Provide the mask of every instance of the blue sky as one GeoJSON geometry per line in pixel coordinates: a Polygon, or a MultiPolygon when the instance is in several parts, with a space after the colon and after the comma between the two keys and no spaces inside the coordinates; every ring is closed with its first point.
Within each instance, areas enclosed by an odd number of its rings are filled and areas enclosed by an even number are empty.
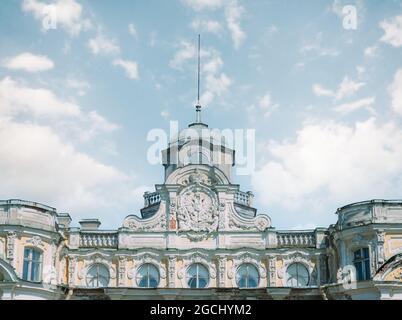
{"type": "Polygon", "coordinates": [[[402,188],[402,1],[246,1],[236,0],[106,1],[61,0],[51,1],[27,0],[7,0],[0,3],[0,168],[0,199],[19,198],[45,203],[71,215],[76,223],[80,218],[99,217],[105,228],[119,227],[126,215],[139,212],[143,202],[142,193],[163,181],[163,167],[148,164],[146,155],[151,143],[146,138],[152,128],[169,129],[169,120],[177,120],[182,128],[193,121],[197,74],[195,48],[198,33],[202,34],[202,74],[201,89],[204,120],[210,127],[256,129],[256,171],[251,175],[233,177],[244,191],[251,190],[256,194],[255,207],[272,217],[274,227],[281,229],[323,227],[336,222],[335,209],[345,204],[373,198],[400,198],[402,188]],[[342,7],[352,4],[357,11],[357,29],[344,29],[342,7]],[[44,7],[50,3],[57,14],[56,29],[43,29],[44,7]]]}

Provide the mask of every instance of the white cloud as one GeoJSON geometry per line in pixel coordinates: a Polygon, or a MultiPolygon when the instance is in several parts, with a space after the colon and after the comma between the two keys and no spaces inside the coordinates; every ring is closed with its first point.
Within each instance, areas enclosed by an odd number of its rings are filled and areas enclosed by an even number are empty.
{"type": "Polygon", "coordinates": [[[259,107],[262,112],[263,110],[263,116],[265,117],[269,117],[275,109],[277,109],[279,105],[275,103],[273,103],[272,98],[269,92],[259,99],[258,104],[259,107]]]}
{"type": "Polygon", "coordinates": [[[113,65],[122,67],[125,71],[128,78],[133,79],[137,79],[139,78],[138,71],[138,66],[136,62],[134,61],[120,59],[116,59],[113,61],[113,65]]]}
{"type": "Polygon", "coordinates": [[[388,91],[391,97],[391,104],[393,111],[402,116],[402,69],[398,69],[395,74],[394,76],[393,83],[388,87],[388,91]]]}
{"type": "Polygon", "coordinates": [[[210,33],[218,34],[222,32],[222,27],[220,23],[216,21],[212,20],[205,20],[197,19],[193,21],[192,20],[191,27],[195,30],[201,32],[212,32],[210,33]]]}
{"type": "Polygon", "coordinates": [[[172,60],[169,62],[169,66],[175,69],[182,70],[183,68],[183,64],[190,59],[193,59],[196,55],[196,49],[195,45],[189,42],[185,41],[181,41],[179,45],[180,49],[176,52],[172,60]]]}
{"type": "Polygon", "coordinates": [[[334,110],[342,114],[347,114],[356,110],[364,108],[368,109],[371,113],[375,113],[374,108],[373,110],[372,106],[375,102],[375,97],[367,97],[369,98],[364,98],[353,102],[342,104],[338,106],[335,107],[334,110]]]}
{"type": "Polygon", "coordinates": [[[74,0],[58,0],[51,4],[36,0],[23,0],[22,5],[22,10],[33,14],[35,18],[41,22],[43,31],[47,31],[43,27],[43,22],[47,19],[56,19],[56,27],[60,26],[71,35],[78,35],[82,30],[86,30],[91,27],[91,23],[89,19],[83,17],[82,11],[82,6],[74,0]],[[56,15],[53,17],[53,13],[56,15]]]}
{"type": "Polygon", "coordinates": [[[347,77],[344,77],[338,88],[338,90],[336,93],[335,99],[337,100],[341,100],[352,95],[361,89],[366,84],[363,82],[356,82],[350,79],[346,76],[347,77]]]}
{"type": "Polygon", "coordinates": [[[136,28],[133,23],[130,23],[128,26],[128,30],[130,35],[131,35],[136,39],[138,39],[138,33],[136,28]]]}
{"type": "Polygon", "coordinates": [[[218,56],[214,56],[202,66],[202,71],[208,73],[215,73],[219,71],[219,70],[223,65],[223,60],[218,56]]]}
{"type": "Polygon", "coordinates": [[[352,80],[347,76],[345,76],[342,81],[339,85],[336,91],[324,88],[321,84],[314,84],[312,87],[313,93],[318,97],[322,96],[333,97],[335,101],[341,100],[351,96],[360,90],[367,83],[361,82],[357,82],[352,80]]]}
{"type": "Polygon", "coordinates": [[[98,55],[98,54],[103,55],[112,55],[120,53],[120,48],[115,39],[111,39],[104,36],[104,35],[100,33],[94,38],[89,39],[88,44],[88,45],[91,50],[93,54],[98,55]]]}
{"type": "Polygon", "coordinates": [[[237,1],[230,1],[225,9],[225,14],[228,28],[231,33],[231,36],[234,43],[235,48],[238,49],[245,39],[246,35],[242,29],[240,25],[240,21],[244,12],[244,8],[239,5],[237,1]]]}
{"type": "Polygon", "coordinates": [[[1,169],[0,174],[1,183],[0,192],[4,198],[14,198],[31,199],[57,207],[59,211],[67,210],[76,218],[76,214],[88,216],[88,210],[96,209],[96,216],[101,218],[102,222],[116,225],[116,218],[113,214],[116,205],[127,204],[137,205],[141,200],[141,194],[144,188],[134,186],[133,178],[112,166],[103,164],[87,154],[78,151],[71,143],[62,140],[51,127],[28,123],[15,123],[0,117],[0,163],[1,169]],[[101,213],[104,208],[109,209],[108,214],[101,213]]]}
{"type": "Polygon", "coordinates": [[[226,92],[232,83],[232,80],[224,73],[220,73],[219,75],[213,74],[208,74],[206,77],[206,88],[205,92],[201,95],[200,100],[201,104],[205,106],[211,104],[213,100],[217,97],[221,96],[225,92],[226,92]]]}
{"type": "Polygon", "coordinates": [[[76,117],[81,116],[81,112],[79,106],[73,103],[62,101],[55,96],[53,92],[43,88],[36,89],[25,86],[7,77],[0,80],[0,115],[12,116],[22,112],[31,114],[35,116],[50,116],[54,117],[61,116],[76,117]]]}
{"type": "Polygon", "coordinates": [[[340,53],[337,49],[333,48],[327,48],[315,43],[309,43],[311,44],[306,44],[301,47],[300,51],[303,55],[304,54],[314,53],[322,57],[327,56],[337,57],[340,53]]]}
{"type": "Polygon", "coordinates": [[[182,2],[196,11],[200,11],[206,9],[214,10],[220,8],[224,4],[225,0],[182,0],[182,2]]]}
{"type": "Polygon", "coordinates": [[[86,93],[90,88],[90,84],[86,81],[74,78],[68,78],[66,81],[66,86],[69,88],[76,90],[78,95],[81,96],[85,95],[86,93]]]}
{"type": "Polygon", "coordinates": [[[372,118],[363,122],[359,122],[351,126],[341,123],[330,121],[318,121],[306,123],[298,133],[294,141],[285,140],[281,142],[271,140],[266,149],[270,157],[261,168],[252,175],[252,185],[262,203],[268,206],[276,205],[280,207],[292,209],[298,208],[311,209],[306,204],[317,203],[345,203],[372,198],[393,197],[402,187],[402,181],[399,177],[402,173],[402,143],[402,131],[398,125],[391,122],[380,125],[372,118]]]}
{"type": "MultiPolygon", "coordinates": [[[[232,79],[224,73],[221,70],[224,63],[218,51],[213,48],[202,48],[200,53],[202,62],[202,93],[200,99],[200,103],[204,106],[209,105],[214,99],[223,95],[228,90],[232,83],[232,79]]],[[[170,67],[181,71],[193,70],[196,65],[196,56],[197,52],[195,44],[185,41],[181,41],[179,44],[179,49],[169,63],[170,67]],[[188,62],[193,61],[193,64],[188,62]]]]}
{"type": "Polygon", "coordinates": [[[265,118],[268,118],[279,106],[279,104],[273,102],[270,92],[267,92],[266,94],[260,97],[256,100],[256,103],[249,105],[246,109],[249,121],[252,123],[256,123],[257,119],[261,119],[261,116],[265,118]]]}
{"type": "MultiPolygon", "coordinates": [[[[238,2],[237,0],[181,0],[184,4],[190,7],[195,11],[223,9],[226,23],[226,26],[230,33],[235,48],[238,49],[244,41],[246,37],[246,34],[242,28],[240,22],[243,17],[245,10],[238,2]]],[[[211,28],[207,31],[216,30],[219,28],[215,22],[208,25],[198,25],[211,28]]],[[[196,21],[196,26],[198,26],[196,21]]]]}
{"type": "Polygon", "coordinates": [[[15,70],[22,70],[33,73],[53,69],[54,65],[53,61],[46,56],[42,55],[35,55],[28,52],[24,52],[14,57],[6,58],[2,64],[4,68],[15,70]]]}
{"type": "Polygon", "coordinates": [[[364,52],[364,56],[367,57],[371,57],[369,58],[377,56],[378,52],[378,48],[375,44],[374,46],[370,46],[365,49],[364,52]]]}
{"type": "Polygon", "coordinates": [[[312,86],[313,92],[314,94],[319,97],[323,96],[327,96],[332,97],[335,95],[333,91],[325,88],[321,85],[319,84],[315,84],[312,86]]]}
{"type": "Polygon", "coordinates": [[[2,182],[0,189],[3,198],[14,198],[31,199],[57,207],[60,211],[69,210],[72,214],[80,213],[81,217],[87,214],[88,209],[97,209],[97,213],[105,222],[112,224],[117,223],[109,215],[115,205],[129,204],[140,207],[141,197],[139,193],[144,187],[135,187],[133,178],[112,166],[103,164],[84,152],[79,151],[73,141],[80,143],[89,139],[102,132],[110,132],[116,130],[118,126],[110,122],[93,110],[85,113],[76,103],[65,101],[58,97],[50,90],[43,88],[33,88],[7,77],[0,80],[0,143],[2,147],[0,151],[0,178],[2,182]],[[108,216],[100,211],[106,208],[110,211],[108,216]]]}
{"type": "Polygon", "coordinates": [[[95,111],[91,111],[87,113],[82,111],[79,105],[73,102],[63,100],[59,98],[50,90],[43,88],[32,88],[27,86],[8,77],[0,79],[0,117],[15,119],[21,115],[30,119],[47,121],[51,125],[63,127],[76,134],[83,141],[88,140],[96,135],[100,132],[111,132],[119,127],[115,124],[110,122],[105,119],[95,111]]]}
{"type": "Polygon", "coordinates": [[[384,42],[391,45],[395,47],[401,47],[402,45],[402,14],[391,19],[382,21],[379,25],[384,30],[384,34],[381,38],[380,41],[384,42]]]}

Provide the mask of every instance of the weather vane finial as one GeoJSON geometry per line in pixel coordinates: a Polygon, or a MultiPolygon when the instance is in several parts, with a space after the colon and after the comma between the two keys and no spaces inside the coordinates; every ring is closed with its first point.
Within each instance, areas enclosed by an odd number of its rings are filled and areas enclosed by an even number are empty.
{"type": "Polygon", "coordinates": [[[196,115],[196,123],[201,123],[201,114],[200,95],[200,33],[198,36],[198,70],[197,95],[196,115]]]}

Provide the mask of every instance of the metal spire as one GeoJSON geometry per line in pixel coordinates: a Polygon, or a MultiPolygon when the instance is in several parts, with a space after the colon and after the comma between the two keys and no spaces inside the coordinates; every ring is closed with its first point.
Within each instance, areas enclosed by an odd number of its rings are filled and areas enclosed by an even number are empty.
{"type": "Polygon", "coordinates": [[[201,123],[201,114],[200,95],[200,33],[198,36],[198,73],[197,92],[197,97],[196,114],[196,123],[201,123]]]}

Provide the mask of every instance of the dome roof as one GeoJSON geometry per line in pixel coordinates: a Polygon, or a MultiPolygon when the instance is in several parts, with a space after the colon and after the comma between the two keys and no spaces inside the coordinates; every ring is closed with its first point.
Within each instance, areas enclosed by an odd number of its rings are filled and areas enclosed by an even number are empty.
{"type": "Polygon", "coordinates": [[[182,145],[190,141],[201,139],[212,143],[215,145],[221,145],[227,147],[229,147],[224,136],[219,129],[213,129],[209,128],[207,124],[201,123],[191,123],[187,128],[183,129],[176,135],[171,138],[169,145],[170,146],[177,144],[182,145]]]}

